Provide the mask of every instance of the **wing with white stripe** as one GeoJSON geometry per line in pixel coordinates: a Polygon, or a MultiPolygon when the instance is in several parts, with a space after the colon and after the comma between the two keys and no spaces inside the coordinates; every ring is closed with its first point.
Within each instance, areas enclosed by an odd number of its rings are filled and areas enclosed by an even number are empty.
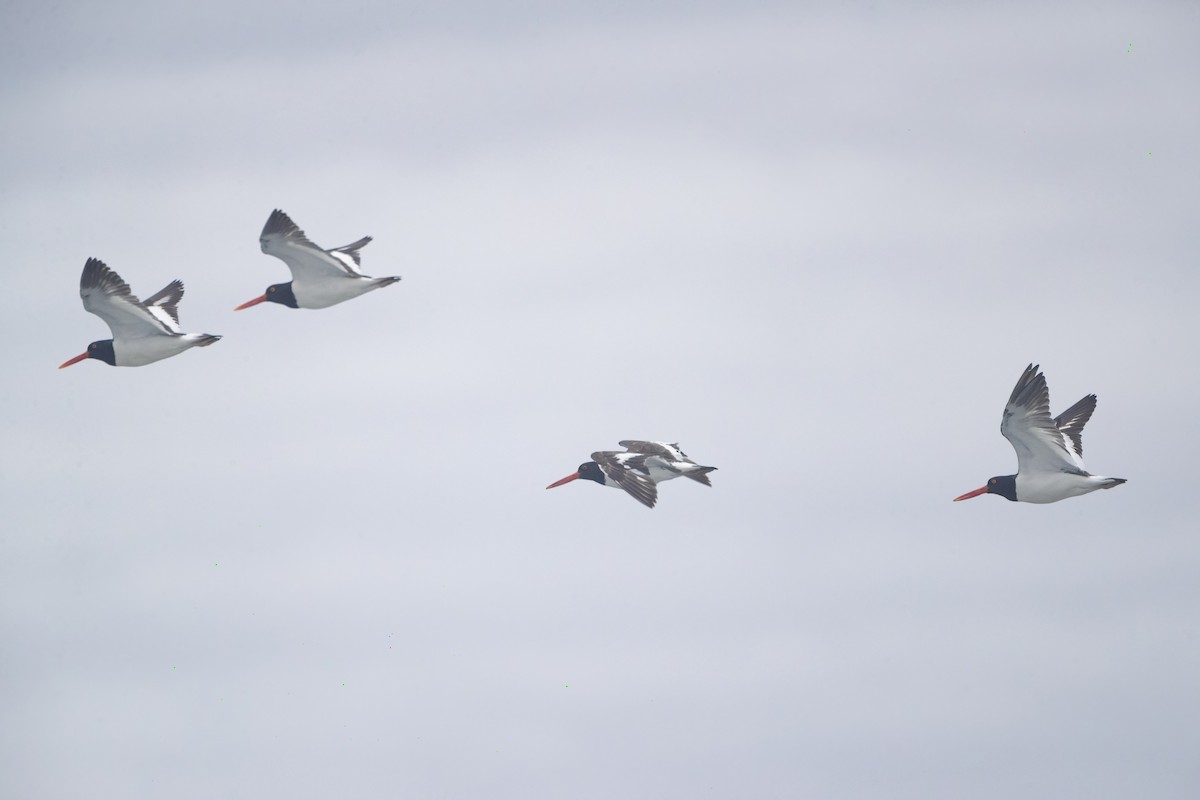
{"type": "MultiPolygon", "coordinates": [[[[89,258],[85,265],[80,281],[80,294],[85,310],[98,316],[107,323],[115,339],[127,339],[158,335],[178,333],[178,325],[172,319],[170,325],[163,317],[170,318],[163,305],[170,298],[163,294],[172,288],[170,284],[154,297],[158,299],[157,312],[152,312],[140,302],[120,276],[98,259],[89,258]]],[[[182,296],[182,284],[178,290],[182,296]]]]}
{"type": "Polygon", "coordinates": [[[593,453],[591,457],[601,468],[607,477],[644,505],[653,508],[657,499],[657,487],[646,473],[630,468],[639,466],[647,456],[625,452],[601,451],[593,453]]]}
{"type": "Polygon", "coordinates": [[[349,244],[341,247],[333,248],[327,252],[332,256],[340,260],[345,264],[347,257],[352,263],[352,270],[358,274],[362,274],[358,268],[361,263],[360,249],[373,240],[369,235],[349,244]]]}
{"type": "Polygon", "coordinates": [[[1096,407],[1097,399],[1094,394],[1089,394],[1054,419],[1055,426],[1068,438],[1070,448],[1082,464],[1082,433],[1084,425],[1088,422],[1096,407]]]}
{"type": "Polygon", "coordinates": [[[144,301],[141,305],[167,328],[174,333],[182,333],[179,321],[178,310],[178,304],[184,295],[184,287],[182,281],[174,280],[161,290],[144,301]]]}
{"type": "MultiPolygon", "coordinates": [[[[1036,472],[1085,472],[1081,452],[1077,452],[1071,436],[1061,431],[1049,412],[1048,386],[1037,365],[1030,364],[1014,388],[1003,414],[1001,432],[1013,446],[1018,458],[1018,471],[1027,475],[1036,472]]],[[[1080,431],[1090,411],[1082,418],[1078,425],[1080,431]]]]}
{"type": "Polygon", "coordinates": [[[673,444],[635,440],[621,440],[618,445],[625,447],[628,451],[650,455],[658,456],[668,461],[691,461],[681,449],[677,443],[673,444]]]}
{"type": "Polygon", "coordinates": [[[305,282],[336,277],[361,277],[362,273],[358,269],[358,250],[369,241],[369,236],[349,245],[329,251],[323,250],[308,239],[304,233],[283,211],[277,209],[272,212],[260,236],[260,244],[263,252],[281,259],[289,268],[295,281],[305,282]]]}

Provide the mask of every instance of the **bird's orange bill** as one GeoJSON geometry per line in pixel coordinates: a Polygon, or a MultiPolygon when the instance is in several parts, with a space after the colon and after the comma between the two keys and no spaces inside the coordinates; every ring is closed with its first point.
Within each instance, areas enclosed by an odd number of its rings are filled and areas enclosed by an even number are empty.
{"type": "Polygon", "coordinates": [[[89,353],[85,351],[84,353],[73,358],[65,362],[58,367],[61,369],[79,362],[88,358],[89,353]]]}
{"type": "Polygon", "coordinates": [[[986,485],[982,487],[964,494],[958,497],[954,498],[954,502],[969,499],[987,493],[989,487],[986,485]]]}
{"type": "Polygon", "coordinates": [[[265,294],[261,296],[246,302],[236,307],[234,310],[242,310],[266,301],[268,296],[265,294]]]}
{"type": "Polygon", "coordinates": [[[547,489],[556,487],[577,479],[580,477],[579,472],[575,472],[553,483],[546,487],[547,489]]]}

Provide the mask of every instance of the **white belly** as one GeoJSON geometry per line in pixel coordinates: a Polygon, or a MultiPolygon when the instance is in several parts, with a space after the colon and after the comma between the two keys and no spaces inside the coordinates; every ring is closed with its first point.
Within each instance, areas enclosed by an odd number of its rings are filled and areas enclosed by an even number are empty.
{"type": "Polygon", "coordinates": [[[316,309],[325,308],[352,299],[376,288],[380,288],[380,284],[373,278],[349,277],[332,278],[315,282],[304,283],[293,281],[292,288],[297,304],[301,308],[316,309]]]}
{"type": "Polygon", "coordinates": [[[669,470],[655,464],[652,459],[647,459],[647,467],[650,479],[657,483],[676,478],[681,477],[682,473],[669,470]]]}
{"type": "Polygon", "coordinates": [[[143,366],[176,355],[196,345],[199,337],[191,334],[185,335],[161,335],[115,340],[113,346],[116,366],[143,366]]]}
{"type": "Polygon", "coordinates": [[[1018,473],[1016,480],[1016,494],[1018,501],[1045,504],[1085,494],[1103,487],[1106,479],[1099,476],[1085,476],[1062,472],[1038,473],[1028,476],[1018,473]]]}

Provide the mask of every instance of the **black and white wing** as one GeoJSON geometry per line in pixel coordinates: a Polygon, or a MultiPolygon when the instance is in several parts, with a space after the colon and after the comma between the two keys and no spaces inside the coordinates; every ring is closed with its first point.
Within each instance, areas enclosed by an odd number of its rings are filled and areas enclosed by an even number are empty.
{"type": "Polygon", "coordinates": [[[331,256],[338,259],[344,263],[346,258],[350,259],[353,263],[353,267],[347,267],[357,274],[361,274],[358,268],[361,264],[360,250],[366,245],[372,241],[374,237],[366,236],[353,243],[326,251],[331,256]]]}
{"type": "Polygon", "coordinates": [[[359,269],[360,257],[359,250],[371,241],[371,237],[365,237],[351,244],[329,250],[324,250],[309,240],[304,233],[283,211],[277,209],[272,212],[260,236],[260,244],[263,252],[281,259],[287,264],[294,280],[305,282],[332,277],[364,277],[359,269]]]}
{"type": "Polygon", "coordinates": [[[84,309],[107,322],[115,340],[180,333],[176,306],[183,293],[183,285],[175,280],[144,304],[133,295],[128,285],[99,259],[89,258],[84,267],[80,284],[80,293],[84,309]]]}
{"type": "Polygon", "coordinates": [[[179,321],[178,305],[184,295],[184,284],[177,278],[161,290],[142,302],[142,306],[165,326],[174,333],[182,333],[179,321]]]}
{"type": "Polygon", "coordinates": [[[655,483],[644,470],[644,462],[647,457],[643,454],[609,451],[600,451],[591,454],[592,460],[598,464],[606,476],[610,480],[646,506],[653,508],[657,500],[657,489],[655,483]]]}
{"type": "Polygon", "coordinates": [[[700,467],[682,451],[677,443],[654,442],[635,440],[624,440],[618,443],[632,453],[646,454],[645,464],[651,477],[656,481],[664,479],[663,472],[684,476],[704,485],[711,487],[711,482],[706,474],[715,468],[700,467]]]}
{"type": "Polygon", "coordinates": [[[627,451],[659,457],[667,461],[691,461],[676,443],[672,444],[635,440],[621,440],[618,445],[625,447],[627,451]]]}
{"type": "Polygon", "coordinates": [[[1048,386],[1037,365],[1030,364],[1015,386],[1003,414],[1001,432],[1014,447],[1018,458],[1018,471],[1027,474],[1039,472],[1067,472],[1087,474],[1082,459],[1081,430],[1095,406],[1095,398],[1084,398],[1056,420],[1050,417],[1048,386]],[[1060,428],[1060,420],[1066,429],[1060,428]]]}
{"type": "Polygon", "coordinates": [[[1070,447],[1082,463],[1082,432],[1084,425],[1088,422],[1096,407],[1097,403],[1096,395],[1090,393],[1054,419],[1055,426],[1069,439],[1070,447]]]}

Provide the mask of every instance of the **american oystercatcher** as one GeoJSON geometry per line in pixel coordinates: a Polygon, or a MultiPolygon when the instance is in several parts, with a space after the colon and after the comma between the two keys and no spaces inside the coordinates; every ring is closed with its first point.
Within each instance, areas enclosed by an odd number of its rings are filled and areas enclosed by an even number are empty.
{"type": "Polygon", "coordinates": [[[240,310],[265,302],[273,302],[292,308],[320,309],[332,306],[376,289],[388,286],[401,280],[399,276],[376,278],[364,275],[359,269],[360,261],[359,250],[371,241],[372,237],[367,236],[345,246],[324,250],[308,240],[304,233],[283,211],[277,209],[272,212],[260,236],[260,244],[263,252],[283,260],[293,275],[292,282],[269,286],[264,294],[235,308],[240,310]]]}
{"type": "Polygon", "coordinates": [[[1093,475],[1085,470],[1082,458],[1082,430],[1096,407],[1097,397],[1090,393],[1054,419],[1050,417],[1048,385],[1038,366],[1030,364],[1014,387],[1003,414],[1001,432],[1014,447],[1018,458],[1018,474],[990,478],[985,486],[955,498],[955,502],[986,494],[997,494],[1010,500],[1034,503],[1049,503],[1126,483],[1125,479],[1093,475]]]}
{"type": "Polygon", "coordinates": [[[545,488],[553,488],[580,478],[594,481],[606,486],[623,489],[646,506],[653,508],[657,500],[657,483],[683,476],[711,487],[707,473],[714,471],[716,467],[698,465],[684,454],[677,444],[631,440],[618,442],[626,451],[599,451],[591,455],[592,461],[581,464],[576,472],[557,481],[545,488]]]}
{"type": "Polygon", "coordinates": [[[222,336],[207,334],[185,334],[180,330],[177,307],[184,293],[183,282],[175,280],[143,302],[131,293],[129,286],[100,260],[90,257],[85,264],[80,281],[80,292],[84,309],[105,320],[114,338],[92,342],[86,352],[61,364],[60,369],[91,357],[113,366],[141,366],[176,355],[192,347],[205,347],[219,340],[222,336]]]}

